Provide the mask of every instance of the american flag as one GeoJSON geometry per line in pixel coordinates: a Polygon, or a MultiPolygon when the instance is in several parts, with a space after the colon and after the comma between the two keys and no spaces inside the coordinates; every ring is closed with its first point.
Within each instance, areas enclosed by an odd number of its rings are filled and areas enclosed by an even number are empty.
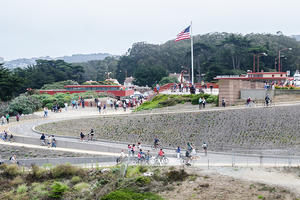
{"type": "Polygon", "coordinates": [[[175,38],[175,42],[178,41],[186,39],[190,39],[191,38],[190,35],[190,26],[188,26],[188,27],[183,30],[183,31],[178,34],[176,40],[175,38]]]}

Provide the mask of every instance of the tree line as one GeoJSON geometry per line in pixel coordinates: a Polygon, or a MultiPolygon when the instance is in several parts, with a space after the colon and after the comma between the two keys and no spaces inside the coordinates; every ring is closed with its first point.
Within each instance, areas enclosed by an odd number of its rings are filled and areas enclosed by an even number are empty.
{"type": "MultiPolygon", "coordinates": [[[[190,41],[186,40],[175,42],[172,40],[160,45],[150,44],[143,42],[136,43],[123,55],[119,57],[107,57],[103,60],[85,62],[85,63],[70,64],[62,60],[37,60],[36,65],[32,65],[23,69],[17,68],[11,71],[5,68],[0,63],[0,99],[6,101],[19,94],[26,91],[27,88],[40,89],[44,85],[62,81],[71,80],[81,83],[90,80],[99,81],[103,81],[107,78],[116,78],[120,83],[124,83],[125,77],[133,76],[135,79],[135,84],[142,86],[146,85],[151,86],[165,77],[170,73],[179,73],[184,70],[190,73],[191,64],[190,57],[191,52],[190,47],[190,41]]],[[[194,36],[194,65],[195,83],[201,80],[212,81],[216,75],[232,74],[236,75],[246,73],[247,70],[252,70],[254,54],[265,53],[269,56],[260,56],[260,69],[266,71],[275,71],[275,61],[278,61],[278,51],[287,48],[292,48],[292,51],[283,51],[281,60],[282,62],[282,71],[290,70],[291,72],[300,69],[300,42],[290,37],[281,34],[277,35],[267,34],[249,34],[245,35],[226,33],[211,33],[203,35],[198,35],[194,36]]]]}

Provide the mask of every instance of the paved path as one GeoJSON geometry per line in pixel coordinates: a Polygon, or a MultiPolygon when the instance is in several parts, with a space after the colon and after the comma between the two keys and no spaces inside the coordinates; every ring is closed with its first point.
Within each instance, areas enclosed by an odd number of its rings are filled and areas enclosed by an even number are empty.
{"type": "MultiPolygon", "coordinates": [[[[274,157],[272,156],[262,157],[259,155],[240,155],[227,153],[209,152],[209,154],[206,158],[201,152],[199,155],[201,157],[192,163],[195,165],[208,167],[213,166],[283,166],[295,166],[300,165],[300,157],[274,157]]],[[[32,127],[46,123],[64,120],[68,120],[81,118],[100,117],[104,115],[102,113],[101,115],[93,108],[84,108],[86,109],[79,108],[78,110],[74,110],[64,111],[61,113],[50,113],[48,118],[36,119],[12,123],[10,125],[2,127],[2,129],[7,128],[16,135],[39,138],[39,135],[32,130],[32,127]]],[[[243,106],[237,106],[233,107],[221,108],[217,107],[211,108],[204,110],[192,110],[174,111],[150,113],[135,114],[131,114],[131,111],[124,112],[123,110],[116,111],[112,110],[108,110],[105,116],[110,115],[139,115],[141,116],[146,115],[167,114],[165,113],[202,112],[222,110],[247,109],[256,109],[254,108],[247,108],[243,106]]],[[[108,141],[96,141],[90,142],[90,144],[108,147],[112,147],[122,149],[127,149],[127,145],[125,143],[121,143],[108,141]]],[[[58,138],[59,141],[74,142],[80,144],[79,139],[75,138],[63,137],[58,138]]],[[[294,102],[292,103],[286,103],[278,104],[275,106],[285,106],[300,105],[300,102],[294,102]]],[[[171,156],[175,156],[175,153],[174,149],[167,149],[166,153],[171,156]]],[[[170,164],[175,165],[176,163],[181,164],[178,160],[172,157],[170,164]]],[[[84,150],[77,150],[82,153],[86,153],[90,151],[86,149],[84,150]]],[[[110,154],[111,152],[99,152],[99,155],[104,155],[104,153],[110,154]]],[[[38,112],[37,115],[42,116],[42,112],[38,112]]],[[[148,147],[143,148],[146,150],[151,149],[148,147]]],[[[157,153],[151,150],[153,154],[157,153]]],[[[70,151],[74,151],[71,148],[70,151]]]]}

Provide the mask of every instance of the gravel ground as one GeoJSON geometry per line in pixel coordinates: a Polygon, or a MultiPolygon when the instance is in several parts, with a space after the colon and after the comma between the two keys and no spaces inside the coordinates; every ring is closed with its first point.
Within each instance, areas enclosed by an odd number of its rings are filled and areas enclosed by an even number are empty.
{"type": "Polygon", "coordinates": [[[299,195],[295,193],[286,187],[279,187],[275,185],[260,183],[253,181],[241,180],[237,178],[234,178],[217,174],[205,173],[202,172],[197,169],[186,169],[188,173],[198,175],[193,178],[179,184],[168,185],[174,190],[166,191],[159,194],[165,199],[180,200],[184,199],[189,200],[196,200],[200,199],[207,200],[213,199],[224,200],[231,199],[236,200],[240,199],[255,200],[259,199],[272,200],[278,199],[279,200],[296,200],[299,195]]]}
{"type": "Polygon", "coordinates": [[[300,108],[298,104],[293,106],[275,107],[212,111],[202,112],[165,114],[145,115],[113,116],[106,116],[97,118],[63,121],[42,125],[36,128],[41,131],[56,134],[74,136],[79,137],[80,130],[86,133],[92,128],[95,130],[96,138],[120,141],[125,141],[130,143],[137,142],[152,144],[154,137],[158,136],[163,146],[175,147],[178,145],[185,147],[187,142],[192,142],[199,148],[204,140],[208,144],[209,150],[222,151],[232,151],[232,148],[245,148],[254,150],[261,149],[282,149],[289,150],[294,154],[298,152],[300,141],[300,122],[299,124],[300,108]]]}
{"type": "Polygon", "coordinates": [[[30,158],[45,158],[45,157],[49,158],[68,157],[93,157],[93,155],[89,154],[82,154],[78,153],[66,152],[59,151],[48,149],[46,146],[45,149],[39,149],[23,147],[13,146],[6,145],[0,144],[0,154],[3,160],[4,159],[9,159],[14,153],[17,157],[17,159],[30,158]]]}

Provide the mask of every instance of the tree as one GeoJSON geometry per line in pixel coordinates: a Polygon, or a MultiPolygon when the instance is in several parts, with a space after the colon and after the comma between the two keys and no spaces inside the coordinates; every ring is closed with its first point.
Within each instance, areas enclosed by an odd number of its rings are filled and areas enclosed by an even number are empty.
{"type": "Polygon", "coordinates": [[[134,71],[133,77],[135,78],[134,80],[134,84],[141,86],[151,86],[156,82],[158,83],[161,79],[167,75],[167,71],[162,67],[158,66],[155,66],[151,67],[141,67],[134,71]]]}
{"type": "Polygon", "coordinates": [[[22,82],[18,77],[14,76],[14,74],[9,70],[3,67],[3,66],[0,62],[0,100],[5,101],[9,100],[14,96],[15,96],[17,92],[21,86],[22,82]]]}
{"type": "Polygon", "coordinates": [[[164,77],[159,81],[159,85],[164,85],[170,83],[179,83],[178,78],[174,76],[167,76],[169,77],[164,77]]]}

